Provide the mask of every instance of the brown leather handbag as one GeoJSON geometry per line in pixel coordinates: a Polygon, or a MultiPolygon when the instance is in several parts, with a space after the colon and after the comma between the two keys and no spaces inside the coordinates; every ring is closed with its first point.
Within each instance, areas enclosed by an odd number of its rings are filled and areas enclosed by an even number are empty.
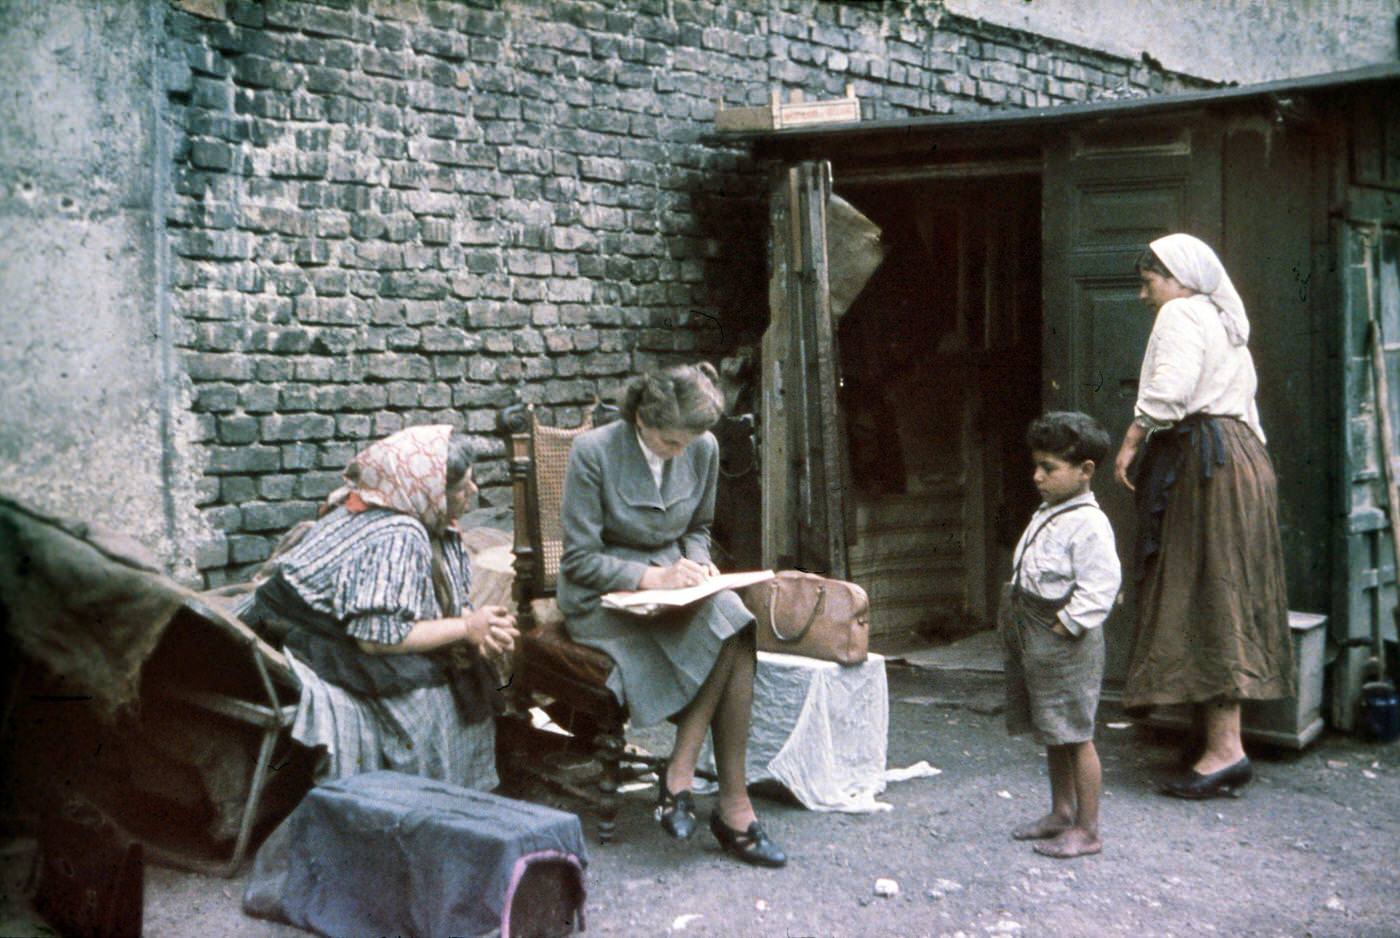
{"type": "Polygon", "coordinates": [[[797,571],[781,571],[773,578],[738,590],[740,597],[757,619],[757,646],[759,650],[799,655],[850,665],[864,663],[868,654],[869,630],[869,599],[864,589],[854,583],[797,571]]]}

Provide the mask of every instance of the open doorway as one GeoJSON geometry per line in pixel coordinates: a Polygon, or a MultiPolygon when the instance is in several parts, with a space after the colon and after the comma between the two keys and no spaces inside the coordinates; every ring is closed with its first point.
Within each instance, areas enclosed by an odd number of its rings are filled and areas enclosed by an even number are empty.
{"type": "Polygon", "coordinates": [[[1023,441],[1025,428],[1041,409],[1041,183],[1037,175],[837,185],[839,193],[880,227],[887,258],[839,323],[840,394],[852,476],[846,499],[849,576],[866,587],[872,599],[872,637],[882,649],[894,649],[953,637],[990,626],[997,586],[1008,577],[1015,537],[1037,502],[1023,441]]]}

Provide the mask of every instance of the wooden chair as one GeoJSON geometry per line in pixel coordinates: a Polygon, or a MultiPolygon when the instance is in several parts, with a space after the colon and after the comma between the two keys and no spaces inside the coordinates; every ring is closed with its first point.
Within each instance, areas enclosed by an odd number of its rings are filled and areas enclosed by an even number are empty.
{"type": "Polygon", "coordinates": [[[606,684],[616,664],[608,655],[569,639],[554,598],[562,551],[561,509],[565,471],[572,442],[581,432],[621,417],[616,408],[600,404],[582,426],[569,430],[540,425],[532,407],[516,404],[500,413],[499,426],[507,441],[514,495],[515,571],[513,589],[521,638],[515,657],[511,695],[522,714],[539,705],[573,737],[574,745],[593,755],[603,768],[595,791],[584,788],[542,760],[522,758],[520,753],[503,753],[508,769],[528,774],[595,805],[599,816],[598,837],[603,845],[612,841],[618,807],[617,787],[625,780],[658,769],[662,759],[627,751],[624,736],[627,714],[606,684]]]}

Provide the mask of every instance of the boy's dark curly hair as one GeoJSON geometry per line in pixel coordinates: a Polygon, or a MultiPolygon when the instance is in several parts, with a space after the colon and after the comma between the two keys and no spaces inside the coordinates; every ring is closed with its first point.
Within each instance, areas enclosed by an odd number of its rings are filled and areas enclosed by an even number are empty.
{"type": "Polygon", "coordinates": [[[1031,450],[1051,453],[1069,463],[1077,465],[1089,459],[1100,465],[1107,456],[1112,446],[1111,438],[1105,428],[1091,416],[1078,411],[1056,411],[1046,413],[1031,423],[1027,433],[1027,444],[1031,450]]]}

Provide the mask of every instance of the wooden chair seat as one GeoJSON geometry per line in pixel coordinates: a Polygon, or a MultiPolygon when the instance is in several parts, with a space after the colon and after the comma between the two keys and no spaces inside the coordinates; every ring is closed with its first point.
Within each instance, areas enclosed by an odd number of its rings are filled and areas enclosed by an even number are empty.
{"type": "Polygon", "coordinates": [[[573,641],[565,631],[562,617],[557,615],[557,608],[555,616],[548,619],[536,619],[536,628],[522,636],[522,652],[517,657],[517,675],[522,665],[531,671],[530,677],[548,675],[567,678],[585,685],[606,689],[606,683],[615,667],[613,659],[605,653],[573,641]]]}

